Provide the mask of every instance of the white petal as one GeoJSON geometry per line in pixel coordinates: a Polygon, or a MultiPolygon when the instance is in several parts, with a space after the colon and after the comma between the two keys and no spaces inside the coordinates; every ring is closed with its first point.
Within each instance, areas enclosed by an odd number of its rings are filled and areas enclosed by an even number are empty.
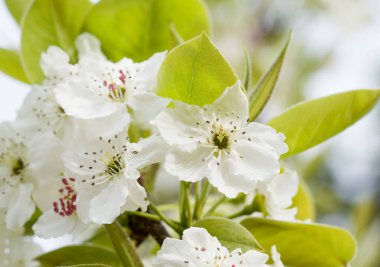
{"type": "Polygon", "coordinates": [[[98,39],[94,36],[88,33],[84,33],[80,35],[77,37],[75,44],[78,51],[79,57],[81,59],[83,59],[83,57],[90,57],[93,59],[97,59],[101,60],[105,59],[105,58],[101,50],[101,45],[98,39]]]}
{"type": "Polygon", "coordinates": [[[156,163],[163,162],[166,153],[168,149],[167,145],[161,136],[151,136],[142,140],[141,138],[138,144],[140,148],[137,154],[135,154],[130,150],[126,151],[129,152],[127,160],[132,167],[139,169],[152,164],[156,163]]]}
{"type": "Polygon", "coordinates": [[[147,60],[143,62],[134,64],[134,69],[131,71],[135,71],[132,75],[132,87],[136,87],[139,92],[151,92],[155,89],[157,80],[157,74],[160,67],[162,63],[166,56],[166,51],[164,52],[157,53],[147,60]]]}
{"type": "Polygon", "coordinates": [[[71,232],[74,228],[76,224],[76,220],[78,220],[77,216],[74,215],[70,216],[61,216],[56,213],[52,210],[43,213],[33,227],[34,232],[41,238],[56,238],[62,236],[71,232]]]}
{"type": "Polygon", "coordinates": [[[288,147],[286,143],[284,142],[285,138],[285,136],[281,133],[277,133],[276,130],[266,125],[254,122],[250,123],[249,123],[243,131],[247,131],[243,138],[247,138],[249,137],[258,142],[260,142],[274,148],[279,155],[286,153],[288,151],[288,147]]]}
{"type": "Polygon", "coordinates": [[[197,141],[204,140],[207,135],[208,137],[208,126],[205,121],[204,112],[200,107],[188,105],[180,102],[175,102],[175,108],[166,110],[157,116],[155,122],[161,135],[169,145],[180,145],[182,150],[191,151],[196,148],[197,141]]]}
{"type": "Polygon", "coordinates": [[[98,195],[93,198],[90,203],[90,208],[89,215],[92,221],[97,224],[109,224],[113,222],[121,213],[121,207],[126,203],[129,192],[127,186],[119,179],[115,179],[117,180],[110,181],[105,189],[101,191],[98,195]]]}
{"type": "Polygon", "coordinates": [[[241,127],[247,123],[248,115],[248,100],[245,94],[243,93],[241,84],[238,80],[232,87],[227,88],[224,92],[213,104],[208,107],[208,114],[220,114],[220,118],[223,124],[228,124],[232,119],[237,122],[238,122],[237,126],[241,127]],[[226,113],[229,116],[225,116],[226,113]]]}
{"type": "Polygon", "coordinates": [[[17,189],[11,197],[7,211],[6,218],[6,224],[8,229],[15,229],[23,227],[24,225],[32,215],[35,209],[35,205],[32,200],[31,196],[33,189],[33,184],[20,184],[17,189]]]}
{"type": "Polygon", "coordinates": [[[168,105],[170,101],[169,99],[160,97],[152,93],[138,93],[130,95],[127,99],[127,104],[133,111],[134,116],[137,122],[141,123],[145,123],[153,119],[168,105]]]}
{"type": "Polygon", "coordinates": [[[269,179],[278,173],[280,169],[279,160],[279,156],[274,150],[267,146],[259,143],[253,142],[249,142],[243,140],[233,144],[231,151],[231,158],[233,158],[235,165],[235,173],[241,175],[250,176],[252,180],[261,181],[269,179]]]}
{"type": "Polygon", "coordinates": [[[91,119],[105,117],[121,109],[125,108],[125,105],[109,101],[105,98],[94,92],[95,88],[86,88],[93,86],[93,80],[89,77],[84,74],[80,80],[74,80],[64,84],[60,84],[55,90],[55,94],[58,104],[64,109],[66,114],[75,117],[82,119],[91,119]]]}
{"type": "Polygon", "coordinates": [[[271,194],[273,200],[278,207],[282,208],[286,208],[291,206],[293,197],[298,193],[299,180],[296,172],[289,170],[285,170],[284,172],[278,175],[270,182],[268,190],[271,194]]]}
{"type": "Polygon", "coordinates": [[[138,209],[139,207],[142,211],[146,211],[147,207],[150,204],[147,200],[147,194],[144,187],[141,186],[137,181],[137,180],[126,179],[125,183],[128,187],[129,195],[128,193],[128,198],[125,205],[121,208],[122,212],[127,211],[134,211],[138,209]]]}
{"type": "Polygon", "coordinates": [[[71,67],[69,61],[69,56],[60,48],[56,46],[50,46],[46,52],[41,55],[40,65],[46,77],[52,77],[57,75],[62,76],[67,75],[67,74],[71,67]]]}
{"type": "Polygon", "coordinates": [[[199,249],[203,248],[207,249],[209,253],[216,254],[217,250],[221,245],[219,241],[214,237],[209,234],[204,228],[192,227],[183,232],[182,240],[185,241],[194,247],[198,247],[199,249]]]}
{"type": "Polygon", "coordinates": [[[180,180],[194,182],[198,181],[204,178],[209,176],[212,166],[216,166],[216,160],[212,155],[212,149],[198,146],[194,151],[190,153],[181,151],[177,149],[173,149],[170,151],[168,153],[165,160],[165,167],[166,171],[175,176],[179,177],[180,180]]]}
{"type": "Polygon", "coordinates": [[[237,249],[230,253],[232,257],[228,259],[225,265],[226,266],[231,266],[236,265],[234,266],[251,267],[267,267],[269,266],[265,264],[269,258],[268,255],[259,252],[254,250],[250,250],[243,254],[242,254],[240,249],[237,249]],[[238,263],[242,262],[242,264],[241,265],[238,263]]]}
{"type": "Polygon", "coordinates": [[[281,260],[281,255],[278,253],[275,245],[274,244],[271,248],[271,252],[272,258],[274,262],[274,263],[273,267],[284,267],[284,266],[281,260]]]}

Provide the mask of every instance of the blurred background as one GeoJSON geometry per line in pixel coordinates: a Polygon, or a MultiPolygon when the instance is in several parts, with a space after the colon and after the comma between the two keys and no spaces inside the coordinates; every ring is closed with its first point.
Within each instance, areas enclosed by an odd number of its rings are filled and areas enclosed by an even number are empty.
{"type": "MultiPolygon", "coordinates": [[[[353,89],[380,88],[380,1],[376,0],[285,0],[281,1],[269,0],[206,0],[213,22],[213,40],[243,79],[244,75],[244,60],[243,47],[245,47],[252,57],[255,82],[276,58],[290,31],[293,30],[293,36],[276,90],[259,120],[265,122],[289,106],[301,101],[353,89]]],[[[358,255],[351,266],[358,267],[380,267],[380,123],[380,105],[355,125],[322,145],[294,157],[288,164],[297,170],[311,188],[317,208],[317,221],[342,226],[354,233],[359,243],[358,255]]],[[[14,119],[18,108],[29,90],[28,86],[10,78],[0,72],[0,121],[14,119]]],[[[21,31],[6,10],[4,0],[0,0],[0,47],[18,49],[21,31]]],[[[47,246],[52,247],[53,242],[47,246]]]]}

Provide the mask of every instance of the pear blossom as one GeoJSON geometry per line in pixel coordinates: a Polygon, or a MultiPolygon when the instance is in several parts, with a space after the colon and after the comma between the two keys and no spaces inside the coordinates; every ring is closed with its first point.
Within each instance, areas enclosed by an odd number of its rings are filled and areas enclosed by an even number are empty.
{"type": "Polygon", "coordinates": [[[35,244],[33,242],[29,237],[25,237],[20,233],[13,231],[7,229],[4,223],[4,219],[5,215],[4,212],[0,212],[0,267],[36,267],[39,265],[34,260],[35,257],[42,252],[40,248],[35,244]]]}
{"type": "Polygon", "coordinates": [[[7,229],[18,229],[23,227],[23,226],[33,213],[35,209],[35,205],[31,197],[35,182],[30,165],[30,154],[27,145],[27,137],[18,131],[16,125],[6,122],[0,123],[0,209],[5,209],[6,213],[5,218],[7,229]]]}
{"type": "Polygon", "coordinates": [[[181,240],[173,238],[166,238],[161,248],[153,262],[153,266],[161,267],[245,267],[270,267],[266,263],[269,258],[266,254],[253,250],[242,253],[241,249],[236,249],[231,252],[219,242],[217,238],[212,236],[203,228],[192,227],[184,231],[184,232],[181,240]]]}
{"type": "Polygon", "coordinates": [[[76,200],[77,196],[75,185],[76,178],[70,176],[66,176],[69,178],[63,177],[60,179],[55,178],[50,180],[38,188],[34,194],[34,198],[36,201],[38,206],[43,213],[38,220],[33,226],[33,230],[39,237],[46,238],[54,238],[69,234],[75,237],[87,229],[88,226],[80,220],[77,214],[76,200]]]}
{"type": "Polygon", "coordinates": [[[165,150],[165,144],[160,137],[153,136],[143,140],[138,143],[128,143],[127,132],[121,132],[110,138],[99,137],[98,140],[85,143],[76,151],[68,151],[63,156],[65,165],[75,176],[75,186],[77,194],[76,199],[76,210],[80,219],[85,223],[89,223],[104,224],[111,223],[122,213],[127,210],[132,211],[139,209],[145,211],[148,204],[146,190],[136,181],[140,176],[139,169],[150,164],[160,161],[165,150]]]}
{"type": "Polygon", "coordinates": [[[82,119],[91,119],[108,117],[117,113],[122,121],[129,119],[128,109],[132,110],[135,119],[141,122],[147,122],[153,118],[168,104],[168,100],[158,97],[154,92],[156,84],[156,78],[158,70],[165,57],[166,52],[154,54],[151,58],[146,61],[139,63],[134,63],[132,60],[125,58],[118,62],[114,63],[107,60],[101,52],[99,40],[89,34],[84,34],[79,36],[76,43],[79,55],[80,76],[74,79],[70,79],[58,86],[55,91],[58,102],[68,114],[74,117],[82,119]]]}
{"type": "Polygon", "coordinates": [[[295,219],[295,216],[297,212],[297,208],[290,208],[292,204],[292,200],[298,192],[299,181],[297,173],[294,171],[286,169],[284,172],[278,174],[268,181],[261,183],[258,187],[258,193],[265,196],[265,200],[266,210],[268,214],[268,217],[275,219],[291,221],[295,219]]]}
{"type": "Polygon", "coordinates": [[[174,102],[176,108],[166,110],[157,116],[155,122],[161,135],[169,145],[170,149],[165,160],[165,167],[168,172],[184,181],[195,182],[207,177],[211,184],[228,197],[236,197],[239,192],[248,193],[256,188],[257,182],[268,180],[279,172],[280,168],[279,161],[280,155],[288,151],[288,147],[284,141],[285,136],[268,126],[248,120],[248,101],[246,96],[241,90],[241,86],[239,82],[227,89],[213,104],[202,107],[192,105],[188,105],[182,102],[174,102]]]}

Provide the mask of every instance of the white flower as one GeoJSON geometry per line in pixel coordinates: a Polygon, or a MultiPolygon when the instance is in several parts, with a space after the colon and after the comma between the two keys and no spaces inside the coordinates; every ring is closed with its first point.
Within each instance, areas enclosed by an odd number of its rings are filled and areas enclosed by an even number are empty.
{"type": "Polygon", "coordinates": [[[138,169],[150,164],[160,161],[164,152],[164,143],[160,137],[151,137],[143,140],[138,143],[129,143],[127,140],[127,133],[123,132],[107,139],[101,137],[96,141],[86,144],[83,142],[79,148],[80,152],[69,152],[64,155],[65,166],[73,172],[76,178],[77,202],[77,211],[80,219],[86,223],[93,222],[97,224],[103,224],[112,223],[116,218],[120,214],[127,210],[131,211],[139,209],[145,210],[148,204],[146,192],[144,188],[140,186],[137,180],[140,176],[138,169]]]}
{"type": "Polygon", "coordinates": [[[274,244],[271,248],[271,256],[273,260],[274,264],[270,266],[277,267],[284,267],[284,265],[281,260],[281,255],[278,253],[275,245],[274,244]]]}
{"type": "Polygon", "coordinates": [[[141,63],[134,63],[132,60],[125,58],[116,63],[111,62],[106,59],[101,52],[99,41],[94,37],[88,34],[84,34],[77,38],[76,44],[79,51],[79,57],[80,75],[74,79],[67,80],[64,84],[60,84],[55,91],[57,99],[59,103],[69,115],[83,119],[103,118],[119,112],[119,116],[129,118],[128,108],[132,109],[135,118],[139,121],[145,122],[150,120],[158,114],[160,110],[166,106],[169,101],[155,95],[153,91],[156,85],[156,78],[158,70],[165,57],[165,52],[156,54],[146,61],[141,63]]]}
{"type": "Polygon", "coordinates": [[[33,229],[36,235],[43,238],[54,238],[69,234],[75,237],[88,228],[79,218],[77,214],[77,209],[76,202],[77,194],[74,185],[76,178],[69,176],[58,179],[51,176],[52,180],[47,182],[36,190],[34,197],[38,206],[43,213],[39,218],[37,222],[33,225],[33,229]]]}
{"type": "Polygon", "coordinates": [[[0,267],[36,267],[39,265],[32,260],[40,253],[41,253],[41,249],[35,244],[27,237],[25,237],[20,233],[8,230],[4,223],[4,219],[5,215],[4,212],[0,211],[0,267]]]}
{"type": "Polygon", "coordinates": [[[35,205],[31,198],[31,196],[34,186],[35,181],[30,166],[30,154],[26,145],[27,139],[25,136],[18,132],[14,125],[6,122],[0,124],[0,208],[6,208],[6,214],[5,218],[7,227],[10,229],[22,228],[25,223],[31,216],[35,209],[35,205]]]}
{"type": "Polygon", "coordinates": [[[258,181],[264,181],[271,178],[280,171],[279,160],[280,155],[287,152],[288,148],[284,141],[285,137],[270,127],[265,125],[248,121],[248,99],[241,90],[239,82],[231,88],[227,88],[223,95],[212,104],[203,108],[196,106],[187,105],[181,102],[175,102],[175,108],[164,111],[158,116],[155,121],[161,135],[171,147],[165,161],[165,169],[173,175],[178,176],[180,180],[195,182],[207,177],[212,185],[216,186],[220,192],[224,193],[228,197],[235,197],[239,192],[248,193],[254,189],[258,181]]]}
{"type": "Polygon", "coordinates": [[[299,181],[296,171],[286,170],[284,172],[277,175],[268,181],[260,183],[258,187],[258,193],[265,196],[265,200],[266,210],[270,218],[281,220],[285,220],[289,221],[293,220],[297,212],[297,208],[289,208],[292,204],[292,198],[296,195],[298,191],[299,181]]]}
{"type": "Polygon", "coordinates": [[[256,267],[269,267],[265,264],[269,258],[267,255],[254,250],[250,250],[244,253],[239,249],[229,252],[227,248],[221,245],[217,238],[211,236],[205,229],[201,228],[192,227],[184,231],[184,232],[181,240],[170,238],[165,239],[160,251],[158,253],[156,258],[153,262],[153,266],[172,267],[256,267]]]}

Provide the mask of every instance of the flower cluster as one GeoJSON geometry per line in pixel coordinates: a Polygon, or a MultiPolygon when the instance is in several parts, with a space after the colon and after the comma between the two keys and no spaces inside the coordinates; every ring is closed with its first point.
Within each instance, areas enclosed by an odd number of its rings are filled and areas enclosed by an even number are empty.
{"type": "MultiPolygon", "coordinates": [[[[182,181],[195,183],[201,180],[207,181],[228,198],[236,198],[239,193],[264,196],[267,216],[277,219],[294,220],[296,208],[289,208],[298,189],[298,178],[296,172],[280,169],[280,156],[288,151],[284,135],[263,124],[248,121],[248,99],[239,82],[227,89],[214,103],[202,107],[160,97],[155,92],[158,71],[167,53],[157,53],[144,62],[136,63],[127,58],[115,63],[110,61],[102,54],[99,41],[94,37],[85,33],[78,37],[76,44],[79,59],[76,64],[70,64],[68,55],[58,47],[51,47],[41,56],[41,67],[46,78],[41,85],[34,85],[19,112],[16,122],[0,124],[0,209],[5,212],[4,221],[8,230],[22,229],[38,207],[42,214],[32,228],[39,237],[51,238],[69,234],[76,236],[92,225],[110,224],[121,214],[128,211],[146,211],[149,204],[147,193],[143,185],[141,170],[145,167],[159,162],[168,173],[182,181]],[[144,137],[130,133],[143,131],[148,132],[144,137]]],[[[267,266],[268,256],[257,251],[249,251],[243,254],[239,249],[230,252],[204,230],[192,228],[184,232],[183,240],[167,239],[155,262],[155,266],[267,266]]]]}

